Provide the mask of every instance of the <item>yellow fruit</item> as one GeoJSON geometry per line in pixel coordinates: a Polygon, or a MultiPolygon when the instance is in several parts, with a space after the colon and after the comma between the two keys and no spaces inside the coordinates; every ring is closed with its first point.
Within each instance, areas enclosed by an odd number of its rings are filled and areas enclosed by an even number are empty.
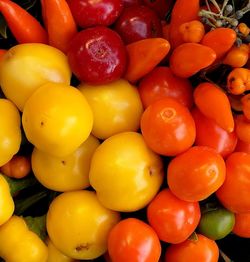
{"type": "Polygon", "coordinates": [[[18,151],[20,147],[21,143],[21,120],[19,112],[15,105],[10,101],[7,99],[0,99],[0,166],[2,166],[8,162],[18,151]]]}
{"type": "Polygon", "coordinates": [[[126,212],[127,211],[136,211],[146,206],[151,201],[158,191],[163,181],[163,164],[161,158],[147,147],[141,134],[134,132],[125,132],[110,137],[103,142],[96,150],[92,158],[90,170],[90,184],[96,191],[99,201],[106,207],[113,210],[126,212]]]}
{"type": "Polygon", "coordinates": [[[14,102],[15,105],[22,111],[26,101],[35,90],[40,86],[48,82],[55,82],[59,83],[70,84],[71,72],[66,55],[59,50],[51,46],[38,43],[31,43],[27,44],[21,44],[14,46],[8,50],[1,60],[0,67],[0,83],[2,90],[7,98],[14,102]]]}
{"type": "Polygon", "coordinates": [[[62,192],[83,189],[87,188],[89,185],[89,175],[90,163],[93,153],[100,143],[97,138],[90,135],[88,139],[75,151],[70,155],[63,158],[54,157],[35,148],[32,154],[32,169],[34,174],[38,180],[41,184],[49,189],[56,191],[62,192]]]}
{"type": "Polygon", "coordinates": [[[26,102],[23,113],[22,118],[23,127],[27,138],[35,147],[44,152],[57,157],[64,157],[73,153],[88,137],[92,129],[93,121],[93,114],[85,98],[79,90],[73,87],[67,85],[54,83],[48,83],[37,89],[26,102]]]}
{"type": "Polygon", "coordinates": [[[47,230],[49,237],[57,249],[68,256],[77,259],[94,259],[104,254],[107,249],[107,236],[113,226],[119,222],[120,218],[119,213],[107,209],[101,205],[97,198],[95,193],[87,190],[80,191],[72,191],[63,193],[54,199],[51,204],[47,216],[47,230]]]}
{"type": "Polygon", "coordinates": [[[29,230],[23,218],[16,216],[12,216],[6,223],[0,226],[0,257],[4,259],[7,262],[47,262],[48,252],[48,248],[40,238],[33,232],[29,230]]]}
{"type": "Polygon", "coordinates": [[[79,86],[80,91],[83,93],[92,109],[94,116],[94,122],[92,131],[93,135],[101,139],[105,139],[115,134],[126,131],[137,131],[139,128],[141,115],[143,111],[143,109],[140,97],[137,88],[133,86],[126,80],[121,79],[119,80],[108,84],[102,85],[94,86],[83,84],[79,86]]]}

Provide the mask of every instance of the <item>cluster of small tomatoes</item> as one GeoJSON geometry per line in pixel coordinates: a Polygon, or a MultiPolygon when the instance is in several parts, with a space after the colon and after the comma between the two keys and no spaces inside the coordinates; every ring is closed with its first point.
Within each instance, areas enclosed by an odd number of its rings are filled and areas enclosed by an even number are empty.
{"type": "Polygon", "coordinates": [[[250,10],[250,3],[238,10],[228,1],[178,0],[174,1],[120,0],[40,0],[41,23],[18,4],[10,0],[0,0],[0,10],[16,43],[7,50],[1,49],[0,64],[0,84],[2,94],[0,100],[0,241],[0,257],[8,262],[51,262],[89,260],[98,259],[115,262],[215,262],[219,260],[220,252],[216,241],[224,238],[232,233],[243,238],[250,238],[250,113],[249,27],[239,20],[250,10]],[[42,217],[24,217],[25,206],[39,205],[39,199],[54,195],[42,217]],[[23,190],[30,190],[39,184],[45,191],[19,200],[23,190]],[[170,22],[162,21],[172,6],[170,22]],[[28,154],[22,155],[26,146],[32,149],[28,154]]]}

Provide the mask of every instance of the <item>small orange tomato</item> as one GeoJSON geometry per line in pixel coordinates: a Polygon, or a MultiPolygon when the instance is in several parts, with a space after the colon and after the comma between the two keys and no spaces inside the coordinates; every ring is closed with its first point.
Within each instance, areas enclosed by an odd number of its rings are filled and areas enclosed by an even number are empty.
{"type": "Polygon", "coordinates": [[[205,29],[203,24],[200,21],[196,20],[192,20],[192,21],[184,23],[180,25],[179,30],[182,35],[183,41],[187,43],[199,43],[203,37],[205,33],[205,29]]]}
{"type": "Polygon", "coordinates": [[[250,94],[248,94],[246,95],[241,98],[242,106],[243,113],[245,117],[249,120],[250,120],[250,94]]]}
{"type": "Polygon", "coordinates": [[[121,221],[112,228],[109,234],[108,239],[108,251],[111,258],[112,262],[158,262],[161,254],[161,245],[158,237],[154,230],[147,224],[140,220],[133,218],[129,218],[121,221]]]}
{"type": "Polygon", "coordinates": [[[167,180],[170,190],[179,198],[186,201],[199,201],[203,200],[208,197],[221,187],[225,179],[226,172],[225,163],[222,157],[212,149],[208,147],[198,146],[194,146],[185,152],[177,156],[171,160],[168,166],[167,173],[167,180]]]}
{"type": "Polygon", "coordinates": [[[249,50],[248,45],[244,44],[242,44],[242,45],[238,47],[236,46],[230,49],[223,60],[223,64],[226,64],[231,66],[232,67],[238,67],[238,68],[242,67],[247,63],[249,56],[249,50]]]}
{"type": "Polygon", "coordinates": [[[237,135],[239,139],[246,143],[250,143],[250,120],[249,120],[242,114],[240,115],[236,115],[235,118],[235,130],[237,135]]]}
{"type": "Polygon", "coordinates": [[[167,248],[165,256],[165,262],[199,262],[218,262],[219,258],[219,249],[215,241],[212,240],[200,234],[197,234],[197,239],[189,239],[179,244],[173,245],[167,248]]]}
{"type": "Polygon", "coordinates": [[[243,93],[247,90],[250,90],[250,70],[246,68],[235,68],[228,74],[227,79],[227,88],[229,92],[235,95],[239,95],[243,93]]]}
{"type": "Polygon", "coordinates": [[[250,238],[250,213],[238,213],[240,214],[235,214],[235,224],[232,232],[238,236],[246,238],[250,238]]]}

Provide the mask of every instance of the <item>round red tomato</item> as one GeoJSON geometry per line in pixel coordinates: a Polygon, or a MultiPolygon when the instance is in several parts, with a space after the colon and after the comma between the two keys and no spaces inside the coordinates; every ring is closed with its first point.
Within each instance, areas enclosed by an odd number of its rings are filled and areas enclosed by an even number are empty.
{"type": "Polygon", "coordinates": [[[208,147],[198,146],[194,146],[183,153],[177,156],[171,160],[168,166],[167,173],[167,180],[169,187],[174,194],[179,198],[186,201],[199,201],[203,200],[208,197],[216,191],[223,183],[225,179],[226,171],[225,163],[222,157],[213,149],[208,147]]]}
{"type": "Polygon", "coordinates": [[[169,156],[174,156],[185,151],[193,145],[195,138],[195,124],[193,119],[189,110],[174,99],[170,98],[166,98],[156,101],[148,107],[144,112],[141,119],[141,128],[142,134],[148,146],[155,152],[162,155],[169,156]]]}
{"type": "Polygon", "coordinates": [[[241,213],[239,214],[235,214],[235,224],[233,229],[233,233],[241,237],[248,238],[250,238],[250,213],[241,213]]]}
{"type": "Polygon", "coordinates": [[[189,202],[181,200],[171,193],[170,189],[164,189],[154,198],[148,206],[147,210],[147,214],[148,220],[150,224],[156,232],[160,240],[173,244],[180,243],[184,241],[193,233],[199,222],[201,216],[198,202],[189,202]]]}
{"type": "Polygon", "coordinates": [[[250,154],[242,152],[234,152],[227,158],[226,163],[226,178],[223,184],[216,193],[219,200],[223,205],[225,207],[231,211],[237,213],[243,213],[250,212],[250,199],[249,195],[250,189],[250,154]]]}
{"type": "Polygon", "coordinates": [[[167,248],[165,258],[165,262],[218,262],[219,258],[219,249],[215,241],[212,240],[200,234],[197,234],[197,239],[189,239],[179,244],[173,245],[167,248]]]}
{"type": "Polygon", "coordinates": [[[109,235],[108,240],[108,251],[112,262],[158,262],[161,254],[161,247],[159,239],[157,235],[153,229],[147,224],[140,220],[133,218],[129,218],[121,221],[112,228],[109,235]]]}
{"type": "Polygon", "coordinates": [[[139,90],[140,95],[144,108],[148,107],[152,103],[163,98],[169,97],[175,99],[183,105],[191,108],[193,101],[193,89],[191,84],[189,80],[175,76],[172,72],[169,67],[160,66],[155,68],[140,81],[138,90],[139,90]]]}

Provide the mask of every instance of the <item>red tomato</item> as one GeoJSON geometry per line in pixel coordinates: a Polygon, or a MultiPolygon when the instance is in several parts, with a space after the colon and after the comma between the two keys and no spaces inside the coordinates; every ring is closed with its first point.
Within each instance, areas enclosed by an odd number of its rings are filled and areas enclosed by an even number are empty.
{"type": "Polygon", "coordinates": [[[238,139],[236,147],[234,151],[237,152],[242,152],[249,153],[250,155],[250,143],[245,142],[239,139],[238,139]]]}
{"type": "Polygon", "coordinates": [[[193,145],[195,138],[195,124],[193,119],[189,110],[174,99],[170,98],[165,98],[155,102],[148,107],[144,112],[141,119],[141,128],[142,134],[148,146],[154,151],[159,154],[167,156],[174,156],[185,151],[193,145]]]}
{"type": "Polygon", "coordinates": [[[242,114],[235,116],[235,127],[236,133],[239,139],[247,143],[250,143],[250,120],[249,120],[242,114]]]}
{"type": "Polygon", "coordinates": [[[233,233],[241,237],[248,238],[250,238],[250,213],[241,213],[239,214],[235,214],[235,224],[233,229],[233,233]]]}
{"type": "Polygon", "coordinates": [[[153,229],[148,225],[140,220],[133,218],[129,218],[121,221],[113,227],[109,234],[108,241],[108,251],[112,262],[158,262],[161,254],[161,247],[159,239],[157,235],[153,229]]]}
{"type": "Polygon", "coordinates": [[[207,147],[199,146],[195,146],[171,160],[168,166],[167,173],[167,179],[170,190],[178,197],[183,200],[188,201],[199,201],[203,200],[209,196],[217,190],[223,183],[225,179],[226,168],[225,167],[225,163],[222,157],[211,148],[207,147]]]}
{"type": "Polygon", "coordinates": [[[201,216],[198,202],[188,202],[181,200],[174,195],[172,193],[169,189],[164,189],[156,196],[148,206],[147,210],[147,214],[148,220],[150,224],[156,232],[160,239],[161,240],[166,242],[175,244],[180,243],[184,241],[193,233],[199,222],[201,216]]]}
{"type": "Polygon", "coordinates": [[[147,75],[140,81],[138,90],[139,90],[140,95],[144,108],[148,107],[151,104],[156,101],[166,97],[175,98],[179,102],[185,106],[191,108],[193,101],[193,89],[191,84],[188,79],[180,78],[174,75],[171,70],[167,67],[159,67],[161,66],[155,68],[147,75]]]}
{"type": "Polygon", "coordinates": [[[196,108],[192,111],[192,115],[194,119],[196,127],[196,137],[195,144],[199,146],[207,146],[212,148],[216,150],[216,152],[220,154],[224,157],[225,157],[232,153],[234,150],[236,146],[237,142],[237,137],[234,131],[230,133],[226,131],[226,130],[222,128],[213,120],[205,116],[196,108]]]}
{"type": "Polygon", "coordinates": [[[226,163],[226,177],[225,181],[220,189],[216,193],[219,200],[226,208],[233,212],[238,213],[243,213],[250,212],[250,199],[249,195],[250,191],[250,154],[242,152],[234,152],[227,158],[226,163]]]}
{"type": "Polygon", "coordinates": [[[165,262],[218,262],[219,256],[219,249],[215,241],[212,240],[200,234],[197,234],[198,239],[196,240],[189,239],[179,244],[173,245],[167,248],[166,254],[165,257],[165,262]]]}

